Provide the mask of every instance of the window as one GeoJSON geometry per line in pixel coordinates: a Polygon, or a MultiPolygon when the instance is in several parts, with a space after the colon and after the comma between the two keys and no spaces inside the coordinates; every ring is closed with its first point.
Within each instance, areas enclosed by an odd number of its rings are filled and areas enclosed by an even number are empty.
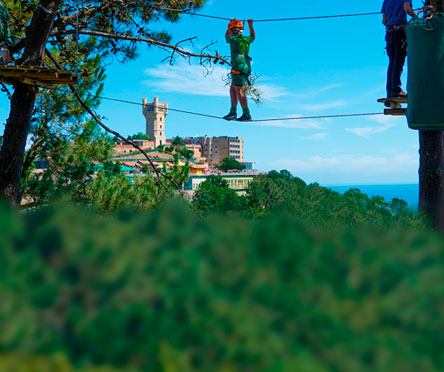
{"type": "Polygon", "coordinates": [[[162,119],[164,118],[160,117],[160,121],[162,121],[162,119]]]}

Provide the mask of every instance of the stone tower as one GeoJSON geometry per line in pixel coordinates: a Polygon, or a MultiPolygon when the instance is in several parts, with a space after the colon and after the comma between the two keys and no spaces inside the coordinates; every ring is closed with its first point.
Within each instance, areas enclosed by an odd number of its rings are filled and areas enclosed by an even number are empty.
{"type": "Polygon", "coordinates": [[[147,98],[143,98],[143,114],[146,119],[146,133],[154,142],[156,147],[160,145],[166,144],[165,133],[165,118],[168,113],[168,103],[159,103],[158,97],[154,97],[154,102],[147,102],[147,98]]]}

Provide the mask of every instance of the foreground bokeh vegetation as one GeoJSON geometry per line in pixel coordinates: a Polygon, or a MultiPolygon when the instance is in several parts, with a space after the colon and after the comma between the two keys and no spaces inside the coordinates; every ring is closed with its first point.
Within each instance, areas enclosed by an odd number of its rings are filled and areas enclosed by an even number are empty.
{"type": "Polygon", "coordinates": [[[190,203],[179,200],[165,201],[147,212],[130,207],[106,215],[87,206],[54,205],[18,213],[5,206],[0,207],[0,371],[11,372],[250,372],[423,371],[444,371],[442,326],[444,299],[444,261],[442,236],[429,231],[423,220],[399,201],[386,202],[379,198],[370,198],[354,190],[343,196],[315,185],[309,185],[285,172],[273,172],[268,176],[261,176],[234,208],[225,208],[224,200],[231,199],[223,183],[212,180],[200,190],[201,196],[190,203]]]}

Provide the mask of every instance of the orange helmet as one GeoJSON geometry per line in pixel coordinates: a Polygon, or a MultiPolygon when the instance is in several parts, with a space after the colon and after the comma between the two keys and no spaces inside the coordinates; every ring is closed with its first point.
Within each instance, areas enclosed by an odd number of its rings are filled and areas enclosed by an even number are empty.
{"type": "Polygon", "coordinates": [[[243,29],[243,23],[239,20],[235,19],[231,19],[229,25],[228,24],[228,29],[236,28],[240,28],[243,29]]]}

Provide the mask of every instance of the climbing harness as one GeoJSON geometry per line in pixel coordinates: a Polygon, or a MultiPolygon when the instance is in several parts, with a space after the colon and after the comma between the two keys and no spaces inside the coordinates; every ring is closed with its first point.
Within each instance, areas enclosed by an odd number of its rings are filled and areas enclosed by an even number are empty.
{"type": "MultiPolygon", "coordinates": [[[[251,87],[251,82],[249,78],[250,74],[245,72],[240,71],[233,68],[231,70],[232,73],[237,75],[244,76],[249,87],[250,85],[251,87]]],[[[237,58],[244,58],[248,60],[248,61],[252,61],[252,58],[246,55],[237,55],[236,59],[237,58]]]]}
{"type": "Polygon", "coordinates": [[[404,30],[404,25],[402,24],[398,25],[388,26],[386,28],[387,32],[397,31],[404,30]]]}

